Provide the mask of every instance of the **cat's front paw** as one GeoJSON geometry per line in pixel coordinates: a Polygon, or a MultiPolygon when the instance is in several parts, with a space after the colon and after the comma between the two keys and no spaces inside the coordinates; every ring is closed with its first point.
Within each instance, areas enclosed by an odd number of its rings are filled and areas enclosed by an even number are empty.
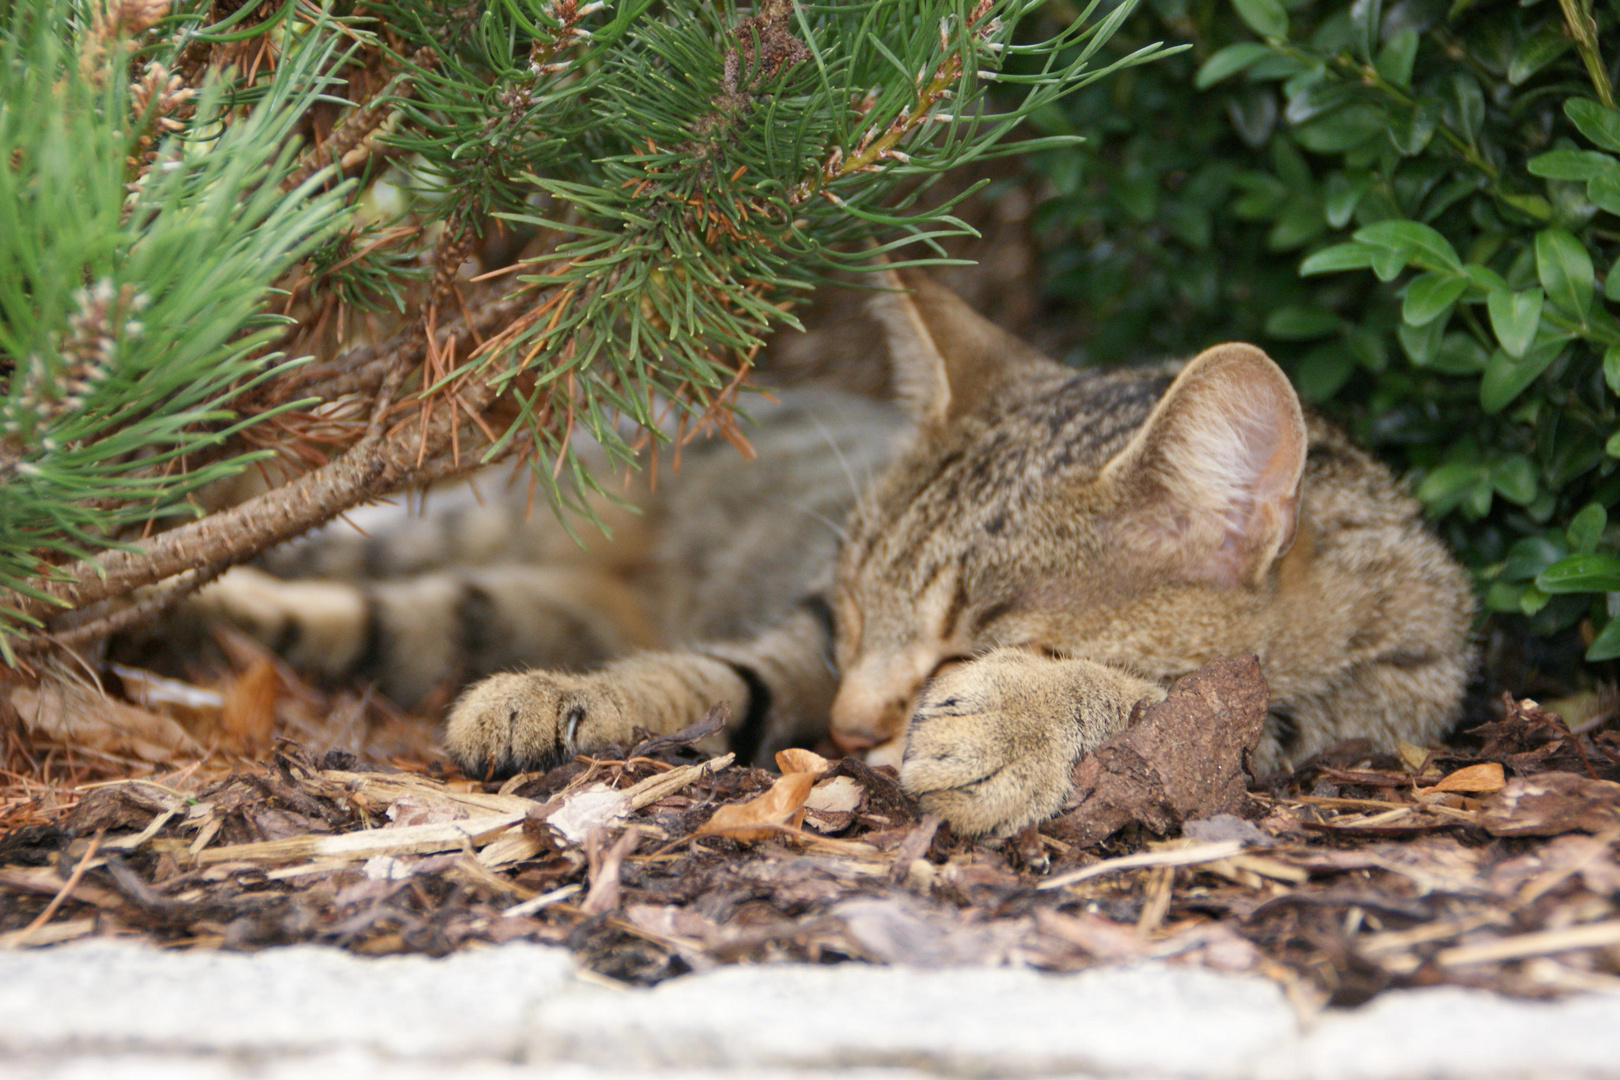
{"type": "Polygon", "coordinates": [[[927,812],[940,814],[957,833],[965,835],[1006,835],[1056,813],[1070,789],[1071,765],[1083,750],[1072,717],[1075,707],[1044,670],[1053,662],[1025,651],[1006,649],[948,670],[928,684],[909,722],[900,774],[901,784],[927,812]]]}
{"type": "Polygon", "coordinates": [[[444,740],[447,754],[469,777],[500,778],[521,771],[551,767],[569,759],[573,754],[623,741],[630,733],[623,700],[610,683],[599,675],[576,676],[542,671],[497,675],[476,683],[461,696],[448,715],[444,740]]]}

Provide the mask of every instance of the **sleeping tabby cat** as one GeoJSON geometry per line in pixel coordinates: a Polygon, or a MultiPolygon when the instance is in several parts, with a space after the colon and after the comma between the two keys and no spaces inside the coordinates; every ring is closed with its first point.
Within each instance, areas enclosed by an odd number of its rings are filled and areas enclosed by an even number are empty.
{"type": "Polygon", "coordinates": [[[653,491],[639,491],[643,516],[617,515],[615,541],[583,554],[540,514],[523,527],[519,500],[469,502],[409,527],[307,541],[273,557],[272,569],[316,580],[286,581],[236,570],[200,600],[324,671],[369,670],[394,697],[408,701],[444,680],[500,671],[469,688],[450,711],[444,745],[467,773],[500,776],[631,739],[635,728],[675,732],[721,701],[731,706],[731,745],[746,757],[828,732],[844,749],[898,748],[902,785],[964,834],[1007,833],[1054,813],[1068,792],[1071,763],[1124,725],[1133,705],[1216,656],[1258,653],[1274,699],[1257,766],[1276,768],[1350,737],[1421,742],[1442,736],[1456,717],[1472,662],[1470,585],[1392,476],[1331,426],[1304,413],[1284,374],[1257,347],[1218,345],[1186,363],[1125,370],[1072,370],[1044,358],[920,275],[871,301],[892,358],[898,410],[848,395],[801,390],[762,412],[752,462],[723,447],[700,447],[653,491]]]}

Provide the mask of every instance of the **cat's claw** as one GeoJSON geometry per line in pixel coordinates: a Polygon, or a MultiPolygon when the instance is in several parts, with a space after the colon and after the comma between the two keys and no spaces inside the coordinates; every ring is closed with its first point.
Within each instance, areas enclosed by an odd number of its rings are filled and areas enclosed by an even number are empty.
{"type": "Polygon", "coordinates": [[[621,741],[628,730],[622,699],[609,682],[598,677],[537,671],[493,676],[472,686],[454,705],[447,720],[444,743],[451,760],[469,776],[493,779],[532,769],[549,768],[579,752],[621,741]]]}

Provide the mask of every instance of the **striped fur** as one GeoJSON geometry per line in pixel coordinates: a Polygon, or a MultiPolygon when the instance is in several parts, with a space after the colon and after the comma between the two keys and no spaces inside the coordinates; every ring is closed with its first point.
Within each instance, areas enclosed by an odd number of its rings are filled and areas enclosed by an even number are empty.
{"type": "Polygon", "coordinates": [[[347,556],[322,550],[333,538],[279,558],[358,575],[386,568],[397,576],[319,584],[227,578],[208,603],[331,669],[369,664],[388,690],[406,699],[430,686],[507,667],[467,690],[448,716],[446,749],[467,772],[495,775],[544,766],[576,752],[687,726],[717,701],[730,704],[735,747],[754,754],[829,730],[843,746],[891,754],[908,789],[965,833],[1007,832],[1054,812],[1066,794],[1071,762],[1123,725],[1132,705],[1215,656],[1257,652],[1273,691],[1273,719],[1257,764],[1280,767],[1348,737],[1421,741],[1441,736],[1455,717],[1472,661],[1470,586],[1392,476],[1328,425],[1305,415],[1277,367],[1252,346],[1218,346],[1186,364],[1113,371],[1066,370],[1001,332],[926,279],[907,279],[914,292],[883,294],[872,305],[895,366],[893,383],[906,417],[855,397],[820,392],[786,396],[759,430],[757,461],[708,448],[689,458],[676,480],[637,495],[645,516],[621,521],[616,542],[584,556],[560,542],[549,522],[518,529],[510,511],[486,507],[427,528],[410,558],[384,540],[350,540],[347,556]],[[480,513],[499,523],[500,542],[452,542],[480,513]],[[485,550],[485,564],[426,568],[453,548],[485,550]],[[282,607],[246,594],[322,588],[282,607]]]}

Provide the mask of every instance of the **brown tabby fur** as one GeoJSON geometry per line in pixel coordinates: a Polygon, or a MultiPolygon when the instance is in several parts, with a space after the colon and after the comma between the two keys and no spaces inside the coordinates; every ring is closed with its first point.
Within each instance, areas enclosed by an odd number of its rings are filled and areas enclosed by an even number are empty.
{"type": "Polygon", "coordinates": [[[701,452],[656,493],[642,493],[648,520],[602,554],[543,570],[518,568],[509,538],[484,565],[371,583],[284,584],[230,575],[207,603],[337,670],[379,656],[416,674],[396,681],[402,696],[457,669],[484,672],[527,656],[556,668],[495,675],[469,688],[449,714],[445,748],[468,773],[502,775],[633,738],[633,730],[678,731],[720,701],[731,706],[733,744],[746,755],[826,731],[848,749],[900,747],[901,783],[961,833],[1006,833],[1054,813],[1067,793],[1071,763],[1124,725],[1132,705],[1215,656],[1258,653],[1274,702],[1257,767],[1275,768],[1357,735],[1384,745],[1441,737],[1456,717],[1472,660],[1470,586],[1391,475],[1330,426],[1304,414],[1282,371],[1252,345],[1217,345],[1183,366],[1075,372],[1040,356],[920,276],[872,301],[895,365],[894,387],[911,423],[858,399],[825,394],[790,399],[761,430],[758,462],[701,452]],[[327,590],[283,604],[277,594],[298,588],[327,590]]]}

